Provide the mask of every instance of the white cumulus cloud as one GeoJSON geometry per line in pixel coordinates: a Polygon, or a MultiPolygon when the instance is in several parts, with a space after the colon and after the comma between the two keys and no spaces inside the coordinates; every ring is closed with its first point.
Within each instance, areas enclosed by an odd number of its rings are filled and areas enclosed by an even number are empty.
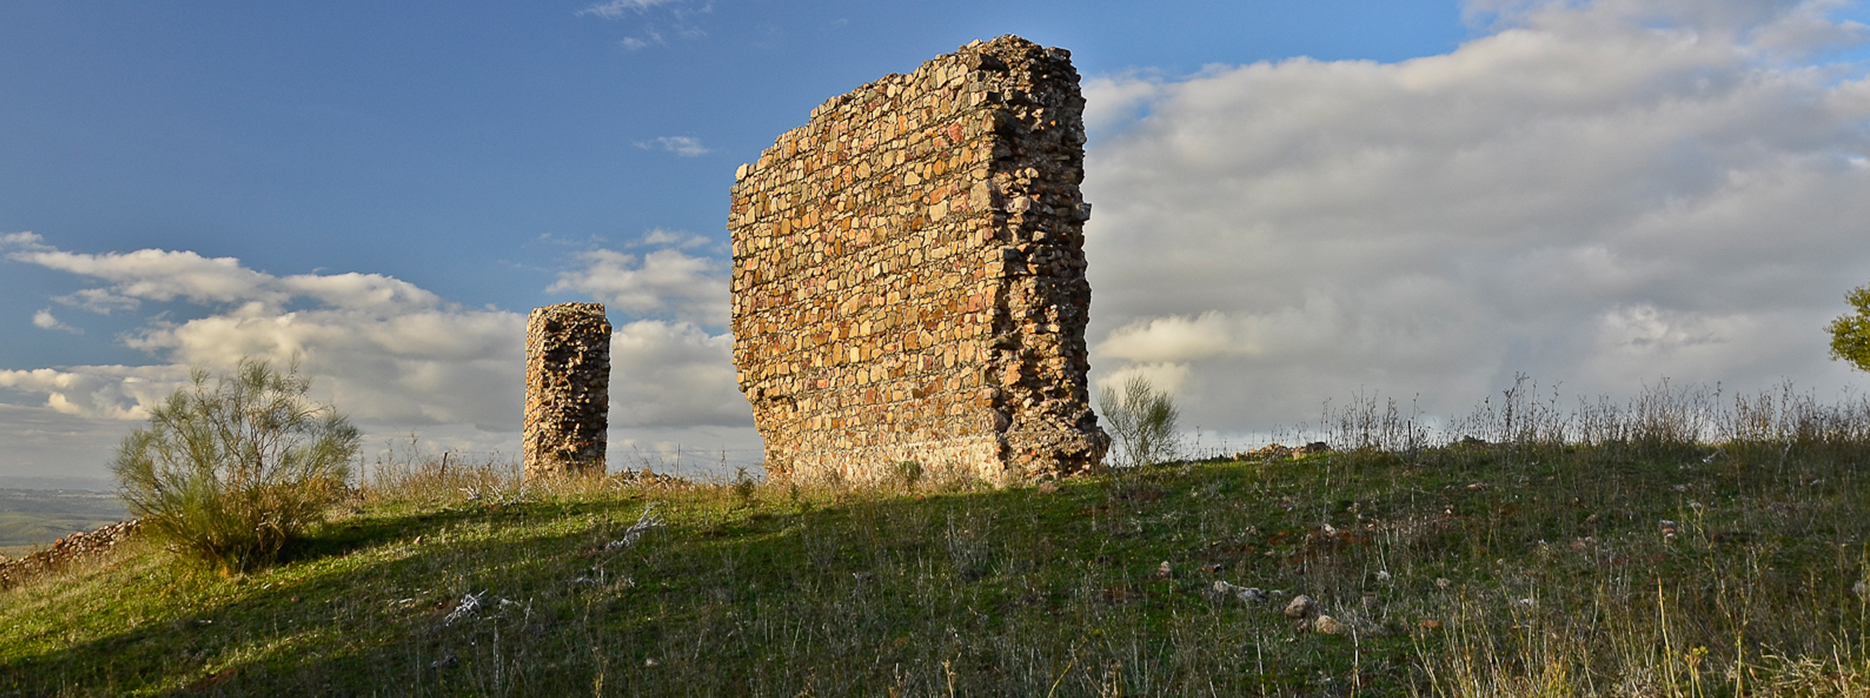
{"type": "Polygon", "coordinates": [[[85,297],[94,298],[99,306],[135,307],[140,300],[169,301],[179,298],[196,302],[229,302],[252,299],[283,300],[284,296],[266,287],[271,278],[242,266],[233,258],[205,258],[193,252],[148,249],[127,253],[88,254],[67,252],[48,247],[34,239],[3,241],[14,250],[7,255],[13,260],[110,282],[110,288],[89,290],[85,297]]]}
{"type": "Polygon", "coordinates": [[[632,13],[641,13],[656,6],[677,3],[681,0],[610,0],[606,2],[593,4],[577,12],[578,15],[590,15],[610,19],[620,18],[632,13]]]}
{"type": "Polygon", "coordinates": [[[616,327],[612,341],[612,421],[616,426],[679,427],[700,425],[723,426],[752,426],[751,409],[737,387],[731,355],[732,337],[728,334],[710,334],[692,323],[642,320],[616,327]]]}
{"type": "MultiPolygon", "coordinates": [[[[211,258],[187,251],[143,250],[125,253],[83,254],[54,249],[38,237],[15,234],[0,239],[12,261],[61,270],[103,283],[92,296],[185,302],[201,312],[184,319],[158,313],[120,339],[155,359],[149,366],[90,365],[0,370],[0,395],[24,396],[27,403],[0,404],[0,433],[33,433],[35,441],[58,441],[33,424],[65,420],[73,434],[97,434],[103,423],[146,419],[150,408],[185,383],[192,367],[224,372],[248,356],[297,366],[314,380],[314,398],[333,403],[378,439],[417,431],[430,451],[450,448],[517,453],[523,399],[525,315],[511,311],[463,308],[413,284],[380,274],[349,273],[276,276],[247,268],[234,258],[211,258]]],[[[735,388],[728,334],[710,334],[696,322],[725,325],[726,283],[718,262],[686,254],[677,247],[694,247],[692,237],[664,232],[651,238],[669,247],[638,256],[599,250],[582,257],[583,269],[567,273],[554,289],[587,292],[611,303],[627,316],[662,313],[671,317],[618,322],[612,343],[614,435],[634,443],[734,448],[743,462],[757,447],[748,406],[735,388]]],[[[47,328],[63,327],[47,310],[34,323],[47,328]]],[[[66,453],[88,452],[73,442],[66,453]]]]}
{"type": "Polygon", "coordinates": [[[666,45],[666,41],[659,32],[652,30],[647,30],[642,37],[625,37],[618,44],[629,50],[634,51],[640,50],[654,46],[666,45]]]}
{"type": "Polygon", "coordinates": [[[83,330],[71,326],[61,321],[48,309],[42,309],[35,312],[31,323],[36,327],[43,329],[64,331],[76,334],[82,334],[83,330]]]}
{"type": "Polygon", "coordinates": [[[146,419],[149,409],[186,382],[189,370],[175,366],[87,366],[66,370],[44,368],[28,370],[0,370],[0,388],[45,396],[44,407],[59,414],[101,419],[146,419]]]}
{"type": "Polygon", "coordinates": [[[1428,409],[1460,411],[1523,371],[1577,393],[1626,394],[1660,377],[1763,388],[1783,377],[1830,391],[1850,380],[1848,371],[1826,359],[1823,323],[1842,310],[1841,293],[1870,277],[1862,223],[1870,213],[1870,119],[1870,87],[1861,64],[1807,64],[1794,60],[1863,39],[1863,26],[1830,18],[1837,3],[1603,1],[1470,3],[1469,18],[1491,31],[1447,53],[1394,63],[1297,59],[1215,68],[1178,80],[1136,73],[1090,79],[1084,89],[1099,133],[1089,148],[1085,189],[1097,212],[1086,232],[1095,303],[1090,338],[1100,382],[1140,367],[1184,366],[1183,398],[1193,423],[1250,429],[1315,413],[1321,401],[1370,389],[1401,397],[1421,394],[1428,409]]]}
{"type": "MultiPolygon", "coordinates": [[[[636,316],[661,317],[716,327],[725,327],[729,311],[729,296],[726,265],[719,260],[687,253],[676,247],[664,247],[640,255],[606,249],[591,250],[577,255],[582,267],[562,272],[548,292],[574,291],[590,295],[611,307],[636,316]]],[[[649,240],[668,240],[664,231],[655,231],[649,240]]],[[[684,243],[669,239],[667,243],[684,243]]]]}
{"type": "MultiPolygon", "coordinates": [[[[698,138],[687,136],[666,136],[644,141],[640,141],[635,144],[638,148],[648,150],[658,150],[671,153],[681,157],[697,157],[713,151],[704,146],[698,138]]],[[[659,37],[656,43],[661,43],[659,37]]],[[[640,48],[639,45],[631,48],[640,48]]]]}
{"type": "MultiPolygon", "coordinates": [[[[579,16],[592,16],[607,20],[620,20],[653,15],[652,19],[641,23],[635,36],[628,36],[618,41],[618,45],[630,51],[636,51],[655,46],[667,45],[664,21],[668,22],[666,29],[667,35],[686,40],[700,39],[708,35],[694,20],[697,16],[711,14],[713,7],[711,3],[703,3],[697,7],[682,0],[610,0],[588,6],[574,13],[579,16]]],[[[677,139],[691,142],[689,147],[697,149],[695,155],[707,152],[691,139],[677,139]]]]}

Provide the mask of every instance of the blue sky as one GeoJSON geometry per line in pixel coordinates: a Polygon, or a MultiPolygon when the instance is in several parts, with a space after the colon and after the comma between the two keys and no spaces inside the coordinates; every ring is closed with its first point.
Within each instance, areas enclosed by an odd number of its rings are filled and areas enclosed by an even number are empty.
{"type": "Polygon", "coordinates": [[[1828,397],[1863,381],[1824,357],[1820,326],[1870,274],[1862,222],[1870,104],[1864,82],[1862,6],[1838,2],[1616,0],[1593,2],[892,3],[645,0],[598,4],[568,3],[9,3],[0,10],[0,373],[0,476],[101,475],[111,446],[188,365],[221,366],[241,355],[301,356],[325,392],[378,438],[415,431],[434,448],[510,451],[518,442],[515,320],[537,304],[605,300],[620,331],[613,439],[640,452],[758,448],[724,360],[725,205],[732,172],[826,99],[974,40],[1010,33],[1072,50],[1091,105],[1088,173],[1095,379],[1141,371],[1178,390],[1193,420],[1211,432],[1251,434],[1313,418],[1321,401],[1371,389],[1456,412],[1526,372],[1579,393],[1620,395],[1663,377],[1756,390],[1787,378],[1828,397]]]}
{"type": "MultiPolygon", "coordinates": [[[[658,227],[723,238],[725,192],[733,171],[824,99],[981,37],[1012,33],[1078,50],[1084,73],[1154,70],[1179,75],[1212,63],[1237,63],[1295,55],[1389,60],[1450,49],[1464,34],[1454,5],[1341,2],[1308,5],[1302,15],[1283,3],[1190,3],[1098,9],[1075,3],[890,3],[666,2],[602,17],[588,3],[227,3],[14,3],[0,11],[0,38],[10,55],[1,74],[0,228],[37,231],[67,250],[97,252],[157,247],[236,257],[252,268],[283,274],[324,269],[386,273],[467,305],[520,309],[564,298],[544,292],[568,254],[596,238],[621,241],[658,227]],[[694,139],[707,153],[689,157],[643,145],[669,137],[694,139]],[[632,51],[624,41],[662,41],[632,51]]],[[[6,367],[143,358],[105,340],[124,318],[66,317],[101,338],[73,343],[64,337],[8,342],[0,358],[6,367]]],[[[0,322],[29,321],[61,279],[11,267],[0,287],[0,322]]]]}

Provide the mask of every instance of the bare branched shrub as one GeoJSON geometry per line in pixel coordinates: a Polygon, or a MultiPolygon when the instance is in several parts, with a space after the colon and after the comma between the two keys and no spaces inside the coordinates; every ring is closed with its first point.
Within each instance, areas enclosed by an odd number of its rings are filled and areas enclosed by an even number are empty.
{"type": "Polygon", "coordinates": [[[179,390],[151,412],[149,426],[132,432],[120,445],[113,467],[129,511],[142,520],[145,532],[161,542],[230,573],[269,563],[288,542],[324,518],[326,508],[343,492],[360,439],[359,431],[331,407],[306,400],[311,378],[299,376],[293,367],[282,374],[263,361],[243,360],[234,374],[209,382],[209,373],[198,369],[192,373],[192,385],[179,390]]]}
{"type": "Polygon", "coordinates": [[[1428,446],[1429,431],[1420,419],[1420,412],[1412,408],[1407,416],[1403,416],[1395,399],[1384,399],[1380,405],[1377,395],[1359,392],[1343,407],[1334,407],[1327,402],[1320,422],[1328,432],[1327,441],[1340,450],[1376,450],[1411,453],[1428,446]]]}
{"type": "Polygon", "coordinates": [[[1492,443],[1512,444],[1522,446],[1562,444],[1576,432],[1571,421],[1556,407],[1557,393],[1542,401],[1538,398],[1538,384],[1525,374],[1516,374],[1513,386],[1503,390],[1498,400],[1488,397],[1467,416],[1454,421],[1448,435],[1450,441],[1473,437],[1492,443]]]}
{"type": "Polygon", "coordinates": [[[1179,413],[1167,391],[1157,391],[1146,377],[1134,374],[1124,384],[1122,392],[1106,387],[1100,395],[1099,407],[1112,435],[1123,452],[1124,466],[1141,467],[1174,460],[1179,456],[1180,444],[1177,433],[1179,413]]]}

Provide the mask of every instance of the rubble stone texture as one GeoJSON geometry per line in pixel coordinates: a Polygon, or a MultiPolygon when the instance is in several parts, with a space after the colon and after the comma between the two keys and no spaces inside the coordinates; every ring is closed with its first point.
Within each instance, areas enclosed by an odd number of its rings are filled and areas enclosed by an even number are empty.
{"type": "Polygon", "coordinates": [[[566,303],[534,309],[528,318],[526,354],[527,384],[523,434],[523,458],[526,477],[566,473],[605,474],[606,462],[611,327],[601,303],[566,303]]]}
{"type": "Polygon", "coordinates": [[[140,532],[140,520],[133,519],[104,526],[92,531],[76,533],[58,539],[49,548],[31,553],[21,558],[12,559],[0,554],[0,591],[9,589],[41,574],[58,571],[77,561],[101,555],[112,550],[115,546],[140,532]]]}
{"type": "Polygon", "coordinates": [[[1006,36],[933,59],[908,75],[891,75],[814,108],[810,123],[787,132],[754,163],[737,170],[729,222],[733,242],[732,325],[738,381],[766,443],[766,467],[774,474],[876,481],[905,461],[966,472],[1003,485],[1099,468],[1109,443],[1090,408],[1085,334],[1090,298],[1081,230],[1091,208],[1082,201],[1084,103],[1069,52],[1006,36]]]}

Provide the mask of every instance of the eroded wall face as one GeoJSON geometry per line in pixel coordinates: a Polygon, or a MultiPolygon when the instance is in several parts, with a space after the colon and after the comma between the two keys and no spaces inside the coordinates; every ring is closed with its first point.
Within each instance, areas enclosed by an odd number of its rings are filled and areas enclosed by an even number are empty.
{"type": "Polygon", "coordinates": [[[568,473],[604,473],[606,469],[610,328],[602,303],[565,303],[534,309],[528,318],[526,353],[527,374],[523,432],[523,460],[526,477],[568,473]]]}
{"type": "Polygon", "coordinates": [[[1083,156],[1082,98],[1068,53],[1009,36],[936,58],[909,75],[891,75],[818,106],[808,124],[786,133],[753,164],[741,167],[732,194],[734,361],[766,446],[766,467],[775,473],[874,481],[908,459],[927,467],[958,468],[995,482],[1013,482],[1097,468],[1108,443],[1089,407],[1085,334],[1090,296],[1082,248],[1082,225],[1090,210],[1079,195],[1083,156]]]}

